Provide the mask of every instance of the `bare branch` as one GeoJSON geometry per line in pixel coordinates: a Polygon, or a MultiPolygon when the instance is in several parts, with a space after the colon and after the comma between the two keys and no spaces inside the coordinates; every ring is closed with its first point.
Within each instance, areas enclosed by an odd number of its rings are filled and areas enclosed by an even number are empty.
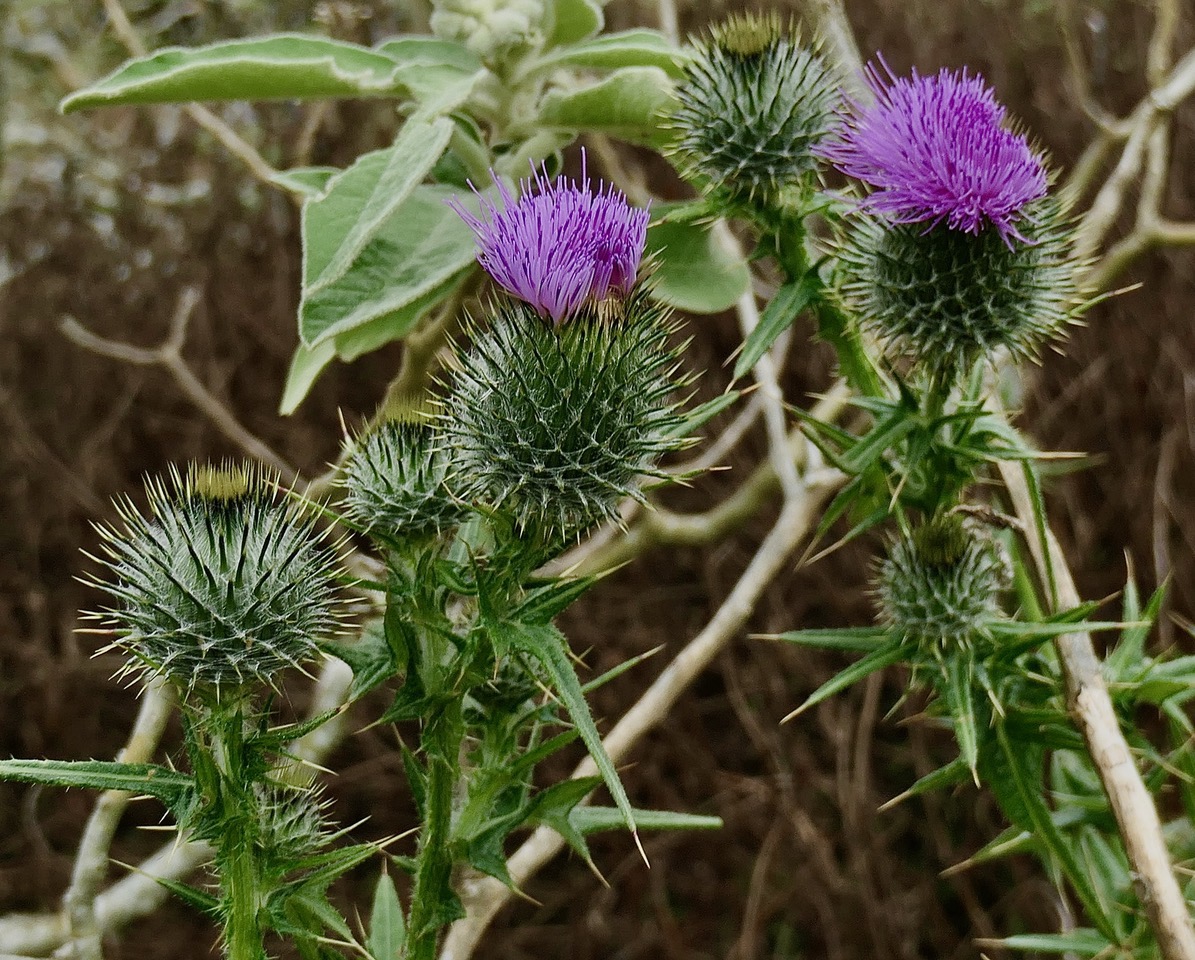
{"type": "Polygon", "coordinates": [[[156,348],[144,348],[98,336],[68,315],[61,320],[60,329],[71,341],[97,354],[138,366],[161,366],[169,372],[185,395],[220,431],[223,435],[249,456],[273,468],[286,483],[294,483],[298,473],[283,458],[241,424],[231,410],[202,383],[182,357],[181,351],[190,317],[199,301],[199,290],[187,286],[180,295],[171,323],[169,336],[156,348]]]}
{"type": "MultiPolygon", "coordinates": [[[[109,790],[102,793],[86,825],[75,860],[71,881],[62,901],[62,911],[66,919],[70,938],[59,955],[70,960],[102,960],[102,933],[97,919],[96,900],[108,872],[110,847],[117,827],[132,795],[126,791],[109,790]]],[[[171,686],[160,677],[148,683],[143,693],[140,708],[127,743],[117,756],[117,761],[127,763],[145,763],[150,761],[159,744],[174,703],[171,686]]]]}

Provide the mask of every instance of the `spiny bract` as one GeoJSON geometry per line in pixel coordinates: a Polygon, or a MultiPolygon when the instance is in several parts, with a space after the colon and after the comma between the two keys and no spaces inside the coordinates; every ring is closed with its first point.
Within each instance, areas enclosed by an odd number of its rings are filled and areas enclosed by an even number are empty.
{"type": "Polygon", "coordinates": [[[778,16],[748,14],[731,17],[699,42],[677,90],[678,107],[668,123],[676,135],[674,150],[682,175],[734,201],[776,207],[788,189],[806,183],[818,164],[811,150],[834,128],[840,96],[836,77],[817,51],[801,43],[796,31],[782,22],[778,16]]]}
{"type": "Polygon", "coordinates": [[[881,620],[901,634],[905,642],[935,655],[952,646],[966,646],[985,634],[985,625],[1000,616],[998,598],[1008,581],[1007,566],[996,544],[982,533],[969,527],[955,514],[933,519],[910,534],[899,537],[890,544],[887,558],[879,566],[876,588],[881,620]]]}
{"type": "Polygon", "coordinates": [[[524,304],[511,301],[499,305],[488,329],[475,335],[472,347],[459,356],[455,385],[444,419],[445,436],[454,449],[455,475],[449,484],[462,499],[494,505],[511,515],[519,528],[555,537],[571,537],[600,519],[616,517],[620,499],[638,495],[636,478],[653,472],[660,454],[680,444],[668,431],[679,423],[672,395],[676,387],[677,354],[667,341],[673,330],[667,311],[651,303],[641,286],[624,301],[609,300],[589,305],[556,329],[524,304]]]}
{"type": "Polygon", "coordinates": [[[444,485],[452,461],[444,449],[435,422],[391,418],[355,441],[353,452],[346,464],[342,483],[345,489],[344,507],[347,516],[372,536],[384,542],[420,539],[437,534],[457,524],[465,516],[466,508],[444,485]]]}
{"type": "Polygon", "coordinates": [[[337,630],[341,602],[337,584],[338,554],[308,516],[278,489],[275,480],[250,467],[192,469],[186,480],[176,470],[147,484],[148,512],[143,514],[128,500],[117,504],[123,528],[99,527],[111,580],[94,581],[117,602],[99,616],[116,629],[115,646],[130,655],[125,671],[167,676],[185,691],[217,696],[253,682],[273,684],[278,670],[310,661],[317,653],[317,641],[337,630]]]}
{"type": "Polygon", "coordinates": [[[994,227],[971,234],[940,224],[927,229],[923,224],[889,224],[869,214],[858,215],[840,243],[840,294],[850,312],[895,355],[907,357],[932,374],[952,378],[965,371],[975,360],[1003,347],[1019,358],[1034,358],[1041,343],[1055,336],[1081,307],[1069,232],[1056,202],[1046,199],[1032,206],[1021,226],[1027,242],[1014,241],[1011,247],[994,227]]]}

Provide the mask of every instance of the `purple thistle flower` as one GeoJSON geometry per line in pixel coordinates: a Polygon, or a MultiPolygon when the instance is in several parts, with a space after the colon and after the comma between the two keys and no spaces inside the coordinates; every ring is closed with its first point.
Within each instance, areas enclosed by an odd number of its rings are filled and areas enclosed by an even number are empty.
{"type": "Polygon", "coordinates": [[[1004,127],[1005,108],[995,100],[994,92],[979,75],[942,70],[935,76],[920,76],[915,69],[911,78],[896,77],[881,56],[880,61],[887,78],[872,64],[866,68],[865,79],[876,100],[871,106],[853,102],[849,113],[845,113],[836,139],[822,145],[817,152],[847,174],[876,188],[862,204],[894,223],[945,222],[949,228],[975,234],[990,222],[1007,244],[1025,239],[1015,226],[1027,204],[1045,195],[1048,181],[1040,158],[1032,152],[1024,136],[1004,127]]]}
{"type": "Polygon", "coordinates": [[[590,299],[601,300],[612,294],[626,296],[634,285],[645,246],[649,211],[631,207],[622,193],[599,180],[597,192],[591,192],[584,151],[580,183],[562,177],[550,182],[543,168],[520,183],[521,197],[517,199],[491,170],[491,175],[501,197],[501,207],[478,194],[482,207],[482,216],[474,216],[455,198],[449,202],[477,237],[479,262],[497,284],[559,325],[590,299]]]}

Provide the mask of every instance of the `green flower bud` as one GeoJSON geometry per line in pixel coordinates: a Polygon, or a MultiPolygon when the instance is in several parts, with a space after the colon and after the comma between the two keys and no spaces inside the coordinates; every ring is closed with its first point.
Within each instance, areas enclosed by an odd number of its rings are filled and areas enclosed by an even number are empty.
{"type": "Polygon", "coordinates": [[[898,631],[907,642],[933,654],[953,645],[967,645],[984,634],[986,624],[999,616],[998,595],[1008,586],[1008,568],[996,543],[966,525],[959,515],[949,514],[932,519],[909,535],[899,537],[890,544],[887,558],[879,566],[876,589],[881,621],[898,631]]]}
{"type": "Polygon", "coordinates": [[[466,514],[466,507],[451,494],[445,485],[451,458],[443,448],[435,422],[416,419],[390,419],[355,441],[353,451],[346,464],[342,483],[345,489],[344,509],[348,517],[376,539],[386,542],[432,537],[457,524],[466,514]]]}
{"type": "Polygon", "coordinates": [[[995,229],[969,233],[940,224],[928,228],[919,223],[892,225],[868,215],[859,215],[840,244],[842,270],[841,297],[866,331],[879,338],[893,355],[906,357],[931,374],[949,381],[967,370],[977,359],[1003,347],[1019,358],[1034,358],[1041,344],[1059,333],[1081,308],[1069,233],[1056,201],[1046,199],[1031,205],[1020,228],[1027,241],[1007,240],[995,229]]]}
{"type": "Polygon", "coordinates": [[[142,514],[129,500],[117,504],[124,529],[100,526],[105,556],[102,560],[113,579],[94,583],[117,600],[102,616],[114,627],[119,638],[112,644],[130,657],[125,671],[167,676],[185,692],[216,698],[254,683],[272,684],[279,669],[301,665],[317,656],[317,641],[337,630],[341,606],[337,583],[338,553],[304,513],[278,489],[275,482],[252,467],[192,468],[185,481],[177,471],[148,484],[148,513],[142,514]]]}
{"type": "Polygon", "coordinates": [[[462,43],[484,61],[491,63],[509,53],[542,45],[544,38],[542,29],[545,12],[543,0],[440,0],[435,3],[430,20],[431,31],[438,37],[462,43]]]}
{"type": "Polygon", "coordinates": [[[674,152],[683,176],[734,200],[771,207],[781,206],[785,192],[808,185],[818,165],[811,151],[834,128],[840,96],[835,75],[816,50],[803,44],[795,30],[774,14],[741,14],[730,17],[699,42],[676,92],[679,105],[670,122],[676,136],[674,152]]]}
{"type": "Polygon", "coordinates": [[[333,835],[325,818],[327,806],[318,789],[268,783],[255,785],[257,821],[256,845],[264,862],[285,867],[318,852],[329,843],[333,835]]]}
{"type": "Polygon", "coordinates": [[[572,537],[600,519],[617,517],[619,502],[626,496],[639,496],[637,480],[642,474],[653,474],[658,457],[680,443],[668,433],[679,421],[672,395],[677,386],[677,352],[668,342],[674,327],[666,310],[652,303],[641,286],[625,300],[590,301],[557,328],[542,318],[527,304],[506,300],[498,307],[488,330],[476,334],[472,348],[460,353],[454,391],[448,402],[443,430],[455,453],[456,472],[450,484],[462,499],[494,505],[512,516],[519,530],[536,532],[550,539],[572,537]]]}

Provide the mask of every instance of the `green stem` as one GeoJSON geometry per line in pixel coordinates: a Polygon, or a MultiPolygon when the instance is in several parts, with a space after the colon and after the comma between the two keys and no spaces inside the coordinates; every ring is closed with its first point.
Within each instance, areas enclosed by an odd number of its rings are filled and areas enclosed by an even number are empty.
{"type": "MultiPolygon", "coordinates": [[[[885,395],[884,387],[857,328],[832,300],[820,290],[813,308],[818,319],[819,335],[835,349],[842,375],[859,394],[873,397],[885,395]]],[[[774,229],[770,239],[777,260],[789,282],[799,281],[811,269],[805,245],[805,229],[801,218],[784,218],[774,229]]]]}
{"type": "Polygon", "coordinates": [[[451,885],[453,862],[451,846],[453,799],[458,777],[460,750],[464,732],[460,700],[453,700],[428,722],[423,735],[423,745],[427,758],[427,778],[424,808],[424,822],[421,834],[408,925],[407,960],[435,960],[440,928],[459,914],[459,903],[451,885]]]}
{"type": "Polygon", "coordinates": [[[225,950],[228,960],[265,960],[266,956],[263,946],[263,931],[259,918],[260,906],[264,896],[254,837],[254,799],[247,789],[249,782],[244,763],[244,718],[240,709],[236,709],[215,721],[216,732],[211,743],[212,755],[219,773],[219,788],[224,811],[223,829],[217,842],[218,850],[217,862],[227,910],[224,929],[225,950]]]}
{"type": "Polygon", "coordinates": [[[221,881],[225,889],[228,908],[225,924],[225,941],[228,960],[265,960],[266,955],[262,943],[263,933],[259,920],[259,890],[261,882],[252,836],[246,817],[242,816],[228,822],[221,840],[223,867],[221,881]]]}

